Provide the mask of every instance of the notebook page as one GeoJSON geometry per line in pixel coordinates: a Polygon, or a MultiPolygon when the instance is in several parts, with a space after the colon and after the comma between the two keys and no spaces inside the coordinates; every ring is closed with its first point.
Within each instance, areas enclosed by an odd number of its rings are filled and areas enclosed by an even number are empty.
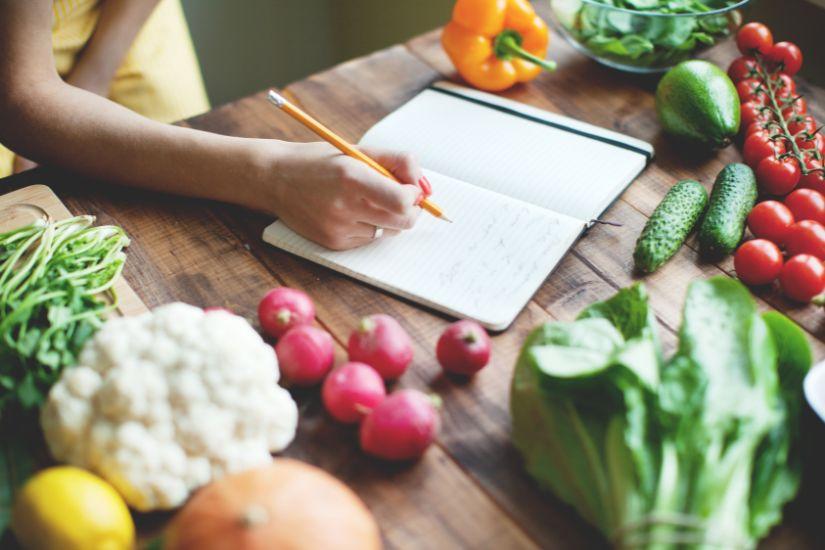
{"type": "Polygon", "coordinates": [[[427,176],[438,189],[438,202],[455,222],[451,225],[423,213],[414,228],[397,236],[385,238],[358,249],[347,251],[331,251],[302,238],[279,221],[265,229],[264,240],[277,247],[453,316],[473,318],[491,329],[504,329],[510,324],[583,230],[583,223],[573,218],[547,211],[427,170],[427,176]]]}
{"type": "Polygon", "coordinates": [[[438,172],[532,204],[584,220],[596,218],[644,168],[653,151],[650,145],[635,139],[501,98],[453,85],[439,84],[439,89],[427,89],[369,130],[362,140],[362,144],[409,151],[415,154],[423,166],[438,172]],[[630,150],[579,134],[590,134],[639,150],[630,150]],[[566,130],[524,118],[520,115],[563,126],[566,130]],[[495,108],[473,102],[473,100],[493,103],[495,108]],[[447,93],[460,94],[461,99],[447,93]]]}

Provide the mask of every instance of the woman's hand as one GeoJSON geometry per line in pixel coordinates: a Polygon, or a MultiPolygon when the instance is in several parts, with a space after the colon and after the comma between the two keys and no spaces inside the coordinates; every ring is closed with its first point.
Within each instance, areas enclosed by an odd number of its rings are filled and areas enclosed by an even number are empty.
{"type": "Polygon", "coordinates": [[[393,173],[405,186],[389,180],[362,162],[341,154],[337,149],[326,143],[281,143],[282,149],[274,168],[278,183],[267,187],[264,194],[270,206],[263,207],[275,214],[293,230],[325,247],[336,250],[350,249],[369,243],[374,239],[377,227],[383,228],[385,235],[412,228],[420,211],[417,206],[423,193],[418,183],[423,175],[417,163],[407,154],[369,148],[363,151],[393,173]]]}

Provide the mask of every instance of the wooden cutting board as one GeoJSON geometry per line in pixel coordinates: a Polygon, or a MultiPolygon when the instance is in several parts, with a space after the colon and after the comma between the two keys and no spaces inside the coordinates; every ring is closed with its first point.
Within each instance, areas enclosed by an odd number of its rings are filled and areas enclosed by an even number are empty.
{"type": "MultiPolygon", "coordinates": [[[[44,185],[34,185],[0,196],[0,232],[12,229],[33,221],[37,218],[36,209],[18,208],[22,205],[32,205],[40,208],[56,220],[72,217],[71,213],[50,188],[44,185]]],[[[116,282],[114,287],[119,300],[118,307],[118,313],[123,316],[136,315],[146,312],[149,310],[128,284],[122,275],[116,282]]]]}

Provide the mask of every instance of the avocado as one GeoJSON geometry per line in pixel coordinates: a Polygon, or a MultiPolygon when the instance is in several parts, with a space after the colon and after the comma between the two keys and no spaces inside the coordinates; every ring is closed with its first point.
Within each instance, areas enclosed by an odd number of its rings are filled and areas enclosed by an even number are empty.
{"type": "Polygon", "coordinates": [[[702,185],[692,180],[682,180],[672,187],[650,217],[638,239],[634,254],[635,267],[641,272],[652,273],[672,257],[681,247],[701,216],[708,201],[707,193],[702,185]]]}
{"type": "Polygon", "coordinates": [[[734,251],[742,239],[747,218],[755,203],[758,193],[755,175],[752,169],[746,165],[736,163],[727,165],[718,175],[712,190],[707,211],[698,232],[700,251],[706,256],[714,258],[730,254],[734,251]]]}
{"type": "Polygon", "coordinates": [[[661,123],[666,132],[684,140],[711,149],[720,149],[729,145],[738,132],[740,124],[740,102],[736,88],[725,72],[712,63],[701,60],[689,60],[681,63],[666,73],[659,83],[656,92],[656,108],[661,123]]]}

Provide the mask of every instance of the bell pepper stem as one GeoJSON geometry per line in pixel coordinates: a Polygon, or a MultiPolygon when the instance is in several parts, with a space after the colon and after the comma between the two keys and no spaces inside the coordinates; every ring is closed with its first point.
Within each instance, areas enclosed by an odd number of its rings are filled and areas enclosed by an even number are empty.
{"type": "Polygon", "coordinates": [[[539,57],[525,50],[522,46],[522,37],[518,32],[511,30],[506,30],[496,37],[494,48],[497,56],[502,59],[509,59],[515,57],[527,60],[551,72],[556,70],[557,64],[553,61],[547,60],[539,57]]]}

